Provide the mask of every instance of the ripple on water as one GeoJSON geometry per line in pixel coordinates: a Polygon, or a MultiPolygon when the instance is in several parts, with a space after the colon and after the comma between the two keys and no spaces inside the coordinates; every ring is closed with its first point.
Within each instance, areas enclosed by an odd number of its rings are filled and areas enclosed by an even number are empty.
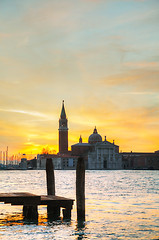
{"type": "MultiPolygon", "coordinates": [[[[21,207],[0,204],[0,239],[6,240],[11,239],[15,240],[20,239],[30,240],[37,239],[65,239],[69,240],[74,239],[130,239],[158,239],[159,233],[158,227],[159,225],[159,215],[158,211],[159,197],[158,191],[159,181],[159,171],[119,171],[86,171],[86,222],[84,228],[78,228],[76,221],[76,201],[72,213],[72,222],[66,223],[61,221],[57,222],[47,222],[46,207],[44,206],[39,207],[39,224],[23,222],[21,211],[21,207]]],[[[31,192],[37,194],[46,194],[46,178],[45,171],[0,171],[1,192],[13,192],[22,191],[31,192]]],[[[55,171],[56,187],[56,194],[67,197],[75,198],[75,171],[64,171],[55,171]]]]}

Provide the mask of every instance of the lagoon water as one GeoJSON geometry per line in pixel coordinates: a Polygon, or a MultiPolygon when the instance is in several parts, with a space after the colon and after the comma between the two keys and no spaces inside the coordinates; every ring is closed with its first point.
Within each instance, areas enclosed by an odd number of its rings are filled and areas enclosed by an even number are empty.
{"type": "MultiPolygon", "coordinates": [[[[46,206],[39,207],[39,219],[38,223],[30,223],[23,221],[21,206],[11,206],[7,204],[0,203],[0,239],[6,240],[11,239],[15,240],[22,239],[28,240],[41,239],[64,239],[68,240],[85,239],[144,239],[159,239],[159,171],[138,171],[121,170],[117,171],[86,171],[86,219],[85,226],[79,227],[76,221],[76,201],[72,211],[72,217],[70,222],[57,221],[51,222],[47,221],[46,206]]],[[[29,192],[41,195],[46,193],[46,180],[45,171],[31,170],[29,171],[0,171],[0,192],[29,192]]],[[[75,199],[75,171],[55,170],[56,190],[56,195],[63,196],[75,199]]]]}

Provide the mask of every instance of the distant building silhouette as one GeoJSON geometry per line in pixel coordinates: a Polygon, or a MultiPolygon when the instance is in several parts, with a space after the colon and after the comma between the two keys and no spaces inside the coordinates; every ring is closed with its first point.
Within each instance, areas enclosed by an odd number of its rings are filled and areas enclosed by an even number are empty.
{"type": "MultiPolygon", "coordinates": [[[[105,138],[103,142],[101,135],[97,133],[97,128],[95,127],[93,132],[88,138],[88,142],[83,143],[81,135],[79,139],[79,143],[73,144],[71,147],[71,151],[68,151],[68,120],[66,116],[65,105],[64,107],[64,100],[62,103],[62,108],[59,121],[59,154],[50,154],[49,157],[51,157],[54,164],[55,169],[76,169],[77,162],[78,156],[84,156],[86,169],[99,170],[110,169],[159,169],[159,152],[157,151],[154,153],[131,153],[133,152],[125,153],[119,153],[119,146],[115,144],[113,139],[113,143],[110,142],[105,138]]],[[[41,154],[37,156],[37,169],[45,169],[46,159],[49,156],[46,154],[41,154]]]]}
{"type": "Polygon", "coordinates": [[[125,169],[130,169],[130,170],[134,169],[139,170],[159,170],[159,151],[156,151],[151,153],[137,152],[125,152],[121,153],[122,157],[122,168],[125,169]]]}
{"type": "Polygon", "coordinates": [[[66,115],[64,104],[64,100],[63,100],[61,113],[59,121],[59,130],[58,128],[59,132],[59,154],[69,153],[68,152],[68,121],[66,115]]]}
{"type": "Polygon", "coordinates": [[[106,136],[104,141],[102,141],[102,138],[100,134],[99,135],[95,126],[95,128],[93,132],[89,137],[88,139],[88,143],[82,143],[82,140],[80,136],[79,143],[72,145],[72,154],[75,155],[83,155],[85,159],[86,167],[88,169],[96,169],[100,170],[107,169],[121,169],[122,167],[122,163],[121,159],[122,159],[119,153],[119,146],[115,145],[114,142],[112,143],[106,140],[106,136]]]}

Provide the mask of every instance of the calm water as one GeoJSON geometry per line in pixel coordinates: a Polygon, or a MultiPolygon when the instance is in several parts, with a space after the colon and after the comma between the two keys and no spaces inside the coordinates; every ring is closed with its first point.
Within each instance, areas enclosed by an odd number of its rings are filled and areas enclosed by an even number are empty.
{"type": "MultiPolygon", "coordinates": [[[[46,207],[44,206],[39,207],[39,220],[38,224],[24,222],[21,213],[22,207],[18,206],[11,206],[7,204],[0,203],[0,239],[23,239],[27,240],[40,239],[88,239],[159,239],[159,171],[126,171],[86,171],[86,222],[83,228],[77,227],[76,218],[76,202],[72,211],[72,218],[71,222],[65,222],[59,221],[51,222],[47,222],[46,207]]],[[[23,192],[25,191],[37,194],[46,194],[46,190],[45,171],[0,171],[0,192],[23,192]]],[[[60,170],[55,172],[56,184],[56,195],[75,198],[75,171],[64,171],[60,170]]]]}

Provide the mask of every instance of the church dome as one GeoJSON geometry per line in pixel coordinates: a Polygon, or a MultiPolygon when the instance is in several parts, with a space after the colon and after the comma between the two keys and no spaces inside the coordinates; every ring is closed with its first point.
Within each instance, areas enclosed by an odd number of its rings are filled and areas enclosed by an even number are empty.
{"type": "Polygon", "coordinates": [[[98,134],[96,127],[95,128],[93,134],[90,135],[88,141],[91,145],[92,144],[99,142],[102,142],[102,138],[101,135],[98,134]]]}

